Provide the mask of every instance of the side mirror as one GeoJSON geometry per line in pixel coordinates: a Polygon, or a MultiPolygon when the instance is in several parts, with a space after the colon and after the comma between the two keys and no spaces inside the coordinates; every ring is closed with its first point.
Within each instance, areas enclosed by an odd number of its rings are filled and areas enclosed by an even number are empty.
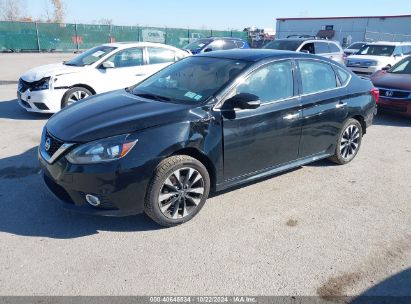
{"type": "Polygon", "coordinates": [[[106,69],[110,68],[114,68],[115,67],[113,62],[109,61],[105,61],[106,62],[103,62],[102,66],[104,66],[102,67],[106,69]]]}
{"type": "Polygon", "coordinates": [[[241,93],[232,97],[225,102],[233,109],[235,108],[244,109],[255,109],[261,106],[261,102],[259,98],[259,97],[253,94],[247,93],[241,93]]]}
{"type": "Polygon", "coordinates": [[[387,71],[390,70],[391,67],[390,66],[386,66],[382,68],[383,71],[387,71]]]}
{"type": "Polygon", "coordinates": [[[299,51],[302,53],[309,54],[311,53],[307,50],[304,49],[299,51]]]}
{"type": "Polygon", "coordinates": [[[207,52],[211,52],[212,50],[212,48],[207,48],[203,51],[206,53],[207,52]]]}

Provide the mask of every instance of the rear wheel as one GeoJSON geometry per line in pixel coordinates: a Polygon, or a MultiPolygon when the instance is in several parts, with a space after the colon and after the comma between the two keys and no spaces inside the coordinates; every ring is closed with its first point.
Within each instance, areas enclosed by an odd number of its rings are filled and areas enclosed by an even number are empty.
{"type": "Polygon", "coordinates": [[[146,214],[159,224],[166,227],[176,226],[192,219],[202,208],[208,196],[210,188],[210,178],[207,170],[201,162],[191,157],[183,155],[176,155],[163,160],[156,169],[154,176],[148,188],[145,203],[145,210],[146,214]]]}
{"type": "Polygon", "coordinates": [[[62,104],[62,108],[66,107],[92,95],[92,94],[88,89],[81,87],[74,87],[66,92],[63,97],[62,104]]]}
{"type": "Polygon", "coordinates": [[[344,124],[341,131],[340,135],[338,139],[336,148],[335,155],[330,158],[330,160],[338,164],[343,165],[348,163],[354,159],[358,152],[360,148],[362,139],[362,127],[359,121],[352,119],[348,119],[344,124]]]}

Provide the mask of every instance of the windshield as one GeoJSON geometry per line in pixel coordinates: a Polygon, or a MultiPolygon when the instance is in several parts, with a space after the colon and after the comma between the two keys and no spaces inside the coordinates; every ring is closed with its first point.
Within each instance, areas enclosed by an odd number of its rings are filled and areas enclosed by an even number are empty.
{"type": "Polygon", "coordinates": [[[230,82],[235,79],[235,77],[252,63],[241,61],[222,58],[202,57],[188,57],[166,68],[155,74],[132,89],[132,93],[138,96],[151,99],[181,103],[199,103],[205,101],[216,93],[230,82]]]}
{"type": "Polygon", "coordinates": [[[271,42],[264,46],[264,49],[287,50],[290,51],[296,51],[301,44],[301,41],[295,40],[276,40],[272,42],[271,42]]]}
{"type": "Polygon", "coordinates": [[[393,54],[395,47],[396,46],[382,45],[366,45],[360,49],[356,55],[364,55],[383,56],[390,56],[393,54]]]}
{"type": "Polygon", "coordinates": [[[389,73],[400,74],[411,74],[411,57],[409,57],[401,61],[395,65],[388,71],[389,73]]]}
{"type": "Polygon", "coordinates": [[[91,65],[111,52],[116,49],[115,47],[105,46],[99,46],[88,50],[85,52],[79,55],[68,61],[64,62],[65,65],[74,66],[80,66],[91,65]]]}
{"type": "Polygon", "coordinates": [[[212,40],[210,39],[199,39],[195,41],[191,43],[190,43],[183,48],[189,50],[191,50],[189,51],[201,49],[205,46],[212,42],[212,40]]]}
{"type": "Polygon", "coordinates": [[[353,49],[358,50],[362,48],[365,44],[363,43],[354,43],[350,45],[346,48],[349,49],[353,49]]]}

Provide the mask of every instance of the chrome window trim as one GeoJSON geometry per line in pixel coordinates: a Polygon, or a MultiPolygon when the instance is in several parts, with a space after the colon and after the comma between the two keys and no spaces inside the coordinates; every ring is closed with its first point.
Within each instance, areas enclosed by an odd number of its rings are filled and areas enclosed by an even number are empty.
{"type": "MultiPolygon", "coordinates": [[[[277,59],[263,62],[251,70],[246,74],[237,79],[232,85],[227,88],[217,96],[216,95],[217,103],[213,107],[213,111],[221,111],[221,107],[224,102],[226,97],[231,91],[240,81],[244,80],[252,73],[256,70],[266,65],[277,62],[285,61],[289,60],[298,63],[298,60],[312,61],[316,61],[334,66],[336,68],[342,69],[340,66],[332,62],[325,61],[320,58],[291,58],[287,59],[281,58],[282,59],[277,59]]],[[[299,94],[288,98],[262,103],[261,106],[275,103],[289,100],[297,98],[300,99],[303,97],[312,95],[346,88],[350,83],[352,79],[352,73],[347,69],[349,77],[345,84],[341,86],[338,86],[335,88],[303,94],[299,94]]],[[[295,64],[296,70],[297,72],[299,68],[297,64],[295,64]]],[[[337,78],[338,76],[334,70],[335,77],[337,78]]]]}

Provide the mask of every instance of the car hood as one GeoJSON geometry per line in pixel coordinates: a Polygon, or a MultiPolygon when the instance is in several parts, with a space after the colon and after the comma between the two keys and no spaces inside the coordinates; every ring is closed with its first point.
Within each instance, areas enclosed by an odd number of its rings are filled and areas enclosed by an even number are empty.
{"type": "Polygon", "coordinates": [[[37,81],[42,79],[46,77],[57,76],[65,74],[74,73],[82,71],[86,67],[80,67],[64,65],[63,63],[58,63],[56,64],[50,64],[41,66],[31,69],[24,73],[21,77],[24,81],[31,82],[37,81]]]}
{"type": "Polygon", "coordinates": [[[191,121],[196,116],[198,121],[198,113],[192,113],[191,109],[193,105],[180,104],[163,102],[141,98],[128,93],[124,90],[119,90],[88,98],[64,109],[51,117],[46,125],[47,130],[55,137],[65,142],[87,142],[107,137],[134,132],[155,126],[167,124],[179,121],[191,121]]]}
{"type": "Polygon", "coordinates": [[[352,55],[347,58],[349,60],[354,60],[358,62],[367,61],[376,61],[380,62],[383,61],[387,61],[390,57],[383,56],[365,55],[352,55]]]}
{"type": "Polygon", "coordinates": [[[409,74],[400,74],[388,73],[385,71],[380,71],[373,75],[371,79],[373,83],[376,87],[378,87],[390,89],[395,89],[402,90],[411,91],[411,75],[409,74]]]}

